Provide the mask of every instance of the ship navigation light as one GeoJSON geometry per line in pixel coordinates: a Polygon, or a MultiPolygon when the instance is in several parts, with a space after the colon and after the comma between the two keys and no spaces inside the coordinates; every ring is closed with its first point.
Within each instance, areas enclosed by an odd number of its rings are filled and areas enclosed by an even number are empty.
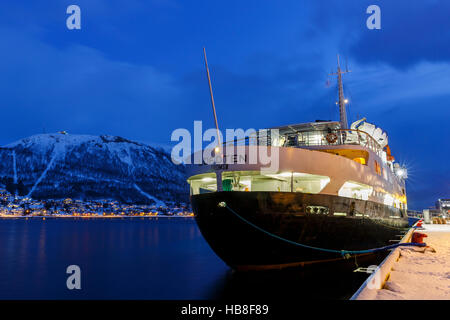
{"type": "Polygon", "coordinates": [[[396,166],[395,169],[395,173],[399,178],[403,179],[407,179],[408,177],[408,172],[406,168],[404,167],[396,166]]]}

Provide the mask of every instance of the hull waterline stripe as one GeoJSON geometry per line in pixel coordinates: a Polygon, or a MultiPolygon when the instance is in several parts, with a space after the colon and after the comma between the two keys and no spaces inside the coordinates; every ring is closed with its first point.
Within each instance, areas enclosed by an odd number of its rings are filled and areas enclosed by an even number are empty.
{"type": "MultiPolygon", "coordinates": [[[[340,258],[326,259],[323,260],[305,261],[288,263],[271,265],[238,265],[234,268],[238,271],[252,271],[267,270],[271,270],[278,269],[279,270],[287,268],[298,267],[303,267],[308,265],[319,264],[329,263],[334,262],[346,260],[346,257],[338,257],[340,258]]],[[[372,253],[365,253],[363,254],[355,255],[355,257],[362,257],[372,255],[372,253]]]]}

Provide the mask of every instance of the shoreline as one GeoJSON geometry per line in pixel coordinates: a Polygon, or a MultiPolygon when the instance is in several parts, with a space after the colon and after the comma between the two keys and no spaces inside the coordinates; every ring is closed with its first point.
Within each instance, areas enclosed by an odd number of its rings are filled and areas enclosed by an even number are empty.
{"type": "Polygon", "coordinates": [[[53,219],[61,218],[64,219],[70,218],[91,219],[101,219],[124,218],[194,218],[194,216],[185,215],[181,216],[177,215],[168,215],[146,216],[132,216],[120,215],[104,216],[98,215],[100,216],[72,216],[74,215],[62,216],[49,215],[41,216],[14,216],[0,215],[0,220],[3,219],[44,219],[48,218],[53,219]]]}

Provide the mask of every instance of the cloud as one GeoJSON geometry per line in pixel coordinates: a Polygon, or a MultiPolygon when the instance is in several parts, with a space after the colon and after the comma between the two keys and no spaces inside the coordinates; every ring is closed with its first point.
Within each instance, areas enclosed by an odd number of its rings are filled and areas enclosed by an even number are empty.
{"type": "Polygon", "coordinates": [[[339,52],[352,58],[361,64],[387,64],[395,68],[405,70],[421,62],[433,62],[438,63],[450,61],[450,48],[447,43],[450,36],[450,20],[448,16],[450,9],[450,2],[445,0],[409,1],[401,1],[379,0],[376,4],[381,8],[381,30],[369,30],[366,26],[366,21],[369,16],[366,12],[367,7],[375,3],[369,0],[346,2],[338,0],[332,0],[325,2],[318,2],[314,3],[315,13],[311,19],[310,28],[311,34],[323,38],[327,36],[339,41],[337,47],[339,52]]]}
{"type": "MultiPolygon", "coordinates": [[[[136,136],[136,130],[132,127],[147,128],[151,130],[161,130],[173,116],[168,108],[176,109],[182,90],[171,76],[147,65],[140,65],[108,59],[101,51],[84,46],[75,44],[62,48],[56,48],[35,37],[31,38],[19,31],[1,28],[0,33],[3,42],[8,44],[7,49],[0,52],[0,68],[2,72],[2,80],[0,84],[0,94],[2,98],[3,117],[15,120],[5,124],[3,130],[3,140],[35,133],[45,127],[49,130],[60,130],[65,129],[69,131],[102,133],[106,131],[111,133],[136,136]]],[[[147,137],[137,136],[136,138],[142,139],[147,137]]]]}
{"type": "Polygon", "coordinates": [[[384,62],[401,69],[408,69],[419,63],[426,61],[431,62],[450,62],[450,48],[448,44],[450,37],[450,20],[448,16],[450,11],[450,2],[445,0],[434,0],[428,1],[403,2],[399,1],[380,1],[382,30],[369,30],[364,27],[359,38],[349,49],[353,56],[361,62],[368,63],[384,62]]]}
{"type": "Polygon", "coordinates": [[[353,94],[360,99],[364,99],[364,108],[371,109],[375,107],[379,111],[383,111],[401,103],[409,101],[412,102],[421,99],[433,98],[450,95],[450,62],[446,63],[442,62],[438,63],[422,62],[415,65],[407,70],[399,70],[387,64],[368,65],[352,62],[352,68],[354,72],[347,76],[347,82],[353,94]]]}

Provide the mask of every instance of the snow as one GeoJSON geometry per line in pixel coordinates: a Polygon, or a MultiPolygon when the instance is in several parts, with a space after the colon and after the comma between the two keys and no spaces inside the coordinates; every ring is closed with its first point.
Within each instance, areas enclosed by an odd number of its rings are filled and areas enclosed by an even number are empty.
{"type": "Polygon", "coordinates": [[[135,189],[141,193],[143,195],[149,199],[155,201],[155,206],[157,207],[162,206],[166,206],[166,204],[165,203],[143,191],[137,184],[134,184],[135,189]]]}
{"type": "Polygon", "coordinates": [[[418,232],[425,233],[428,237],[424,238],[424,242],[435,250],[413,247],[406,247],[401,249],[401,255],[399,260],[394,263],[390,276],[383,289],[379,290],[370,290],[363,296],[358,297],[358,299],[383,300],[450,300],[450,224],[446,225],[424,225],[424,230],[418,230],[418,232]]]}
{"type": "Polygon", "coordinates": [[[129,143],[120,142],[118,143],[110,144],[106,144],[106,145],[108,149],[112,154],[116,154],[117,158],[121,161],[128,166],[129,169],[133,167],[134,166],[133,161],[131,157],[131,153],[129,143]]]}
{"type": "Polygon", "coordinates": [[[164,200],[170,201],[171,195],[166,190],[154,191],[150,195],[134,184],[154,183],[164,181],[177,197],[181,197],[185,191],[184,167],[174,165],[170,160],[170,156],[148,145],[126,139],[122,137],[105,135],[99,136],[56,133],[34,135],[9,144],[0,149],[0,175],[12,177],[16,183],[20,180],[29,191],[27,197],[31,197],[39,193],[39,196],[59,196],[65,192],[76,194],[88,191],[108,197],[115,196],[121,199],[135,195],[142,200],[141,195],[154,201],[159,205],[165,206],[164,200]],[[88,187],[83,186],[86,181],[90,182],[88,187]],[[86,161],[86,166],[81,165],[86,161]]]}
{"type": "Polygon", "coordinates": [[[52,150],[55,145],[54,154],[58,151],[57,158],[63,158],[65,154],[75,147],[84,144],[94,145],[98,144],[106,146],[111,153],[116,155],[118,159],[130,167],[133,167],[133,160],[131,156],[131,150],[138,146],[142,147],[141,144],[129,140],[117,141],[115,139],[121,137],[109,136],[105,135],[101,137],[100,136],[71,134],[51,133],[53,134],[40,134],[31,136],[9,144],[4,147],[9,148],[13,148],[19,146],[26,148],[34,148],[41,153],[46,150],[52,150]],[[105,143],[104,139],[111,143],[105,143]]]}
{"type": "Polygon", "coordinates": [[[35,145],[41,148],[45,146],[48,148],[52,148],[55,143],[55,141],[61,143],[68,145],[76,145],[87,142],[99,142],[103,141],[97,136],[89,135],[74,135],[66,134],[54,133],[52,134],[40,134],[31,136],[6,145],[7,148],[12,148],[21,145],[27,147],[35,145]]]}
{"type": "MultiPolygon", "coordinates": [[[[30,190],[27,196],[25,197],[30,198],[36,188],[39,184],[45,177],[50,168],[52,167],[58,155],[57,151],[56,153],[55,151],[49,163],[43,172],[36,181],[30,190]]],[[[56,145],[55,148],[56,150],[56,145]]]]}
{"type": "Polygon", "coordinates": [[[14,180],[14,184],[17,184],[18,178],[17,180],[17,175],[16,158],[16,154],[14,149],[12,153],[13,159],[13,164],[14,180]]]}
{"type": "MultiPolygon", "coordinates": [[[[67,141],[68,139],[56,139],[57,142],[50,140],[53,145],[52,157],[48,164],[43,172],[36,181],[28,193],[27,197],[31,197],[36,188],[39,184],[45,177],[47,173],[53,166],[57,159],[64,160],[66,153],[66,148],[69,144],[73,144],[74,139],[70,139],[71,141],[67,141]]],[[[46,139],[48,135],[37,135],[30,138],[46,139]]],[[[79,137],[73,136],[75,140],[80,138],[79,137]]]]}

